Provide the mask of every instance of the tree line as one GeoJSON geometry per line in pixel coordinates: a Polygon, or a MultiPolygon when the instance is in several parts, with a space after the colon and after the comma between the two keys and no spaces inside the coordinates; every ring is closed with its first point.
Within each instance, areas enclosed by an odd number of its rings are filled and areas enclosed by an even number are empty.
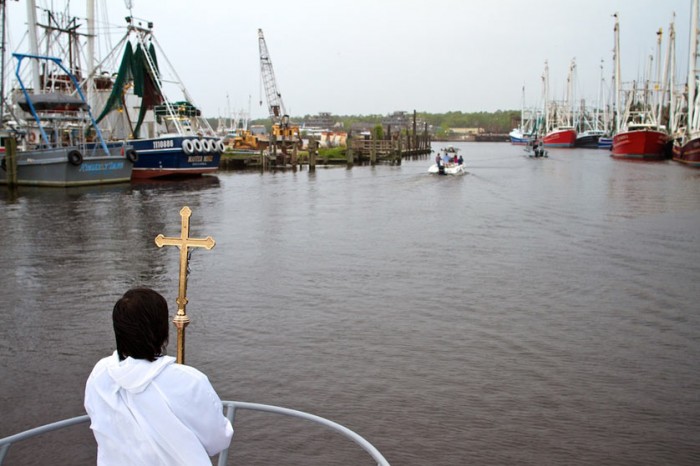
{"type": "MultiPolygon", "coordinates": [[[[436,135],[448,135],[452,128],[481,128],[487,133],[506,134],[519,124],[520,110],[498,110],[494,112],[469,112],[455,111],[444,113],[437,113],[417,112],[418,131],[422,131],[426,122],[431,132],[436,135]]],[[[352,128],[354,124],[359,123],[372,126],[380,124],[391,115],[385,115],[371,114],[369,115],[332,115],[333,120],[342,124],[342,128],[346,130],[352,128]]],[[[263,125],[270,129],[271,123],[269,118],[251,120],[250,125],[263,125]]],[[[302,117],[292,117],[291,121],[299,125],[306,121],[310,121],[313,117],[309,114],[302,117]]],[[[412,112],[406,114],[412,124],[412,112]]],[[[210,120],[215,128],[214,121],[210,120]]]]}

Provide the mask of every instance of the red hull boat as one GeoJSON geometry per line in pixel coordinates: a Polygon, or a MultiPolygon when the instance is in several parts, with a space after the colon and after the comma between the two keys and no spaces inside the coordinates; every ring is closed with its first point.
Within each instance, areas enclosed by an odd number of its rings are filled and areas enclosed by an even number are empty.
{"type": "Polygon", "coordinates": [[[621,158],[647,160],[661,160],[665,158],[665,147],[668,138],[666,133],[646,127],[642,129],[632,129],[616,134],[613,139],[611,156],[621,158]]]}
{"type": "Polygon", "coordinates": [[[696,168],[700,168],[700,137],[698,137],[689,141],[681,146],[675,146],[673,153],[673,160],[696,168]]]}
{"type": "Polygon", "coordinates": [[[545,136],[543,139],[543,145],[546,147],[574,147],[577,135],[575,129],[571,128],[556,128],[545,136]]]}

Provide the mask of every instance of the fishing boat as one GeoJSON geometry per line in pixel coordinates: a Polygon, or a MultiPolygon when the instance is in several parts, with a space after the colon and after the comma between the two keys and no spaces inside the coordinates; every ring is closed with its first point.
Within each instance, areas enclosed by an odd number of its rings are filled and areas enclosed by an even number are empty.
{"type": "Polygon", "coordinates": [[[531,143],[527,144],[524,149],[528,157],[533,158],[548,158],[548,152],[538,140],[536,140],[531,143]]]}
{"type": "Polygon", "coordinates": [[[673,160],[694,168],[700,168],[700,137],[696,137],[681,146],[679,151],[674,151],[673,160]]]}
{"type": "Polygon", "coordinates": [[[162,60],[167,66],[161,66],[157,56],[165,56],[161,48],[156,55],[157,42],[152,32],[153,22],[145,23],[128,15],[126,34],[108,57],[103,60],[102,65],[116,59],[121,52],[121,61],[116,75],[108,86],[93,94],[104,103],[97,121],[112,137],[127,137],[137,156],[133,170],[132,179],[187,176],[210,174],[218,171],[221,153],[226,149],[223,142],[197,107],[192,103],[192,99],[167,59],[162,60]],[[182,94],[181,98],[173,100],[166,89],[166,83],[182,94]]]}
{"type": "Polygon", "coordinates": [[[460,149],[450,145],[446,147],[441,149],[442,152],[453,154],[457,154],[460,149]]]}
{"type": "MultiPolygon", "coordinates": [[[[615,14],[615,87],[616,109],[623,109],[620,103],[624,102],[624,110],[616,114],[616,131],[612,141],[611,156],[620,159],[647,160],[661,160],[666,158],[665,151],[668,140],[668,135],[665,128],[657,122],[659,118],[651,100],[650,84],[648,83],[639,89],[636,81],[632,83],[631,89],[623,91],[621,87],[620,74],[619,19],[615,14]]],[[[661,39],[659,35],[659,47],[661,39]]]]}
{"type": "Polygon", "coordinates": [[[516,145],[525,145],[529,143],[532,137],[528,134],[526,135],[521,128],[514,128],[509,134],[511,144],[516,145]]]}
{"type": "Polygon", "coordinates": [[[543,143],[545,147],[571,148],[575,146],[577,134],[575,129],[571,126],[561,126],[554,128],[543,137],[543,143]]]}
{"type": "Polygon", "coordinates": [[[569,68],[569,72],[567,80],[568,86],[565,100],[560,102],[549,100],[549,73],[548,62],[545,62],[545,69],[543,75],[544,125],[544,135],[542,138],[542,142],[545,147],[570,148],[574,147],[577,134],[576,130],[573,125],[573,115],[571,102],[573,91],[573,76],[576,65],[573,59],[569,68]]]}
{"type": "Polygon", "coordinates": [[[7,175],[0,178],[0,183],[36,186],[68,187],[128,182],[131,177],[135,154],[132,147],[124,141],[105,141],[76,78],[62,62],[61,58],[28,54],[13,53],[18,62],[15,73],[19,87],[12,95],[12,113],[16,119],[8,124],[10,135],[20,140],[12,157],[7,150],[0,153],[0,164],[7,175]],[[21,76],[22,64],[25,59],[29,62],[40,62],[43,73],[38,81],[54,88],[36,86],[28,88],[21,76]],[[58,81],[63,82],[62,86],[53,86],[58,81]]]}
{"type": "Polygon", "coordinates": [[[611,149],[612,147],[612,142],[613,138],[608,136],[600,136],[598,140],[598,148],[601,149],[611,149]]]}
{"type": "Polygon", "coordinates": [[[665,158],[665,149],[668,138],[666,132],[659,129],[659,126],[653,123],[627,123],[624,128],[613,137],[611,155],[616,158],[620,158],[646,160],[661,160],[665,158]]]}
{"type": "Polygon", "coordinates": [[[597,102],[593,111],[586,107],[585,99],[581,101],[581,105],[577,117],[577,136],[575,142],[575,147],[599,149],[602,148],[610,148],[612,144],[612,139],[610,136],[611,122],[609,116],[609,106],[604,104],[606,100],[604,95],[605,85],[603,60],[601,60],[600,67],[600,76],[597,102]]]}
{"type": "Polygon", "coordinates": [[[681,135],[674,147],[672,156],[673,160],[695,168],[700,168],[700,99],[698,93],[698,86],[697,77],[700,70],[697,63],[698,41],[698,28],[700,9],[698,6],[698,0],[693,0],[692,5],[692,10],[689,55],[689,71],[687,83],[687,111],[681,135]]]}
{"type": "Polygon", "coordinates": [[[588,148],[597,148],[601,147],[599,143],[601,137],[605,136],[605,131],[592,129],[593,130],[588,130],[578,133],[575,142],[575,147],[588,148]]]}
{"type": "Polygon", "coordinates": [[[531,140],[537,135],[537,112],[532,110],[525,110],[525,89],[523,85],[522,92],[522,98],[520,124],[519,128],[514,128],[509,134],[511,144],[516,145],[525,145],[531,142],[531,140]]]}
{"type": "Polygon", "coordinates": [[[428,173],[432,174],[443,175],[464,175],[468,173],[465,168],[464,164],[454,163],[451,162],[446,164],[442,163],[440,165],[436,164],[431,165],[428,170],[428,173]]]}

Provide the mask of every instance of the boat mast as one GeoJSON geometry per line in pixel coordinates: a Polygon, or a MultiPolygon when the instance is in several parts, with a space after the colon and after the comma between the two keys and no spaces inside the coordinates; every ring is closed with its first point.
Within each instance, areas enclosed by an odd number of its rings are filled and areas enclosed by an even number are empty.
{"type": "Polygon", "coordinates": [[[543,133],[545,136],[549,130],[550,132],[549,111],[548,95],[549,93],[549,73],[548,62],[549,61],[545,60],[545,68],[542,76],[543,84],[543,93],[544,109],[545,125],[543,133]]]}
{"type": "Polygon", "coordinates": [[[565,104],[566,106],[566,116],[565,114],[566,121],[562,122],[565,126],[574,126],[574,95],[573,97],[574,75],[576,66],[574,57],[570,63],[569,72],[567,78],[567,87],[565,104]]]}
{"type": "Polygon", "coordinates": [[[87,76],[86,89],[88,102],[93,103],[93,87],[95,66],[94,64],[95,50],[94,46],[95,42],[95,0],[87,0],[87,58],[86,56],[87,63],[87,76]]]}
{"type": "Polygon", "coordinates": [[[604,79],[603,70],[604,66],[603,65],[604,61],[601,58],[600,69],[600,76],[599,88],[596,106],[594,117],[595,119],[595,130],[600,130],[600,107],[603,100],[602,93],[603,95],[603,85],[604,79]]]}
{"type": "MultiPolygon", "coordinates": [[[[660,104],[661,98],[662,98],[663,86],[664,84],[661,75],[661,53],[663,33],[662,27],[658,29],[657,36],[656,63],[657,64],[656,71],[654,78],[655,83],[653,87],[654,94],[651,100],[651,104],[660,104]]],[[[658,118],[655,124],[660,124],[660,120],[658,118]]],[[[651,108],[653,113],[653,108],[657,105],[652,105],[651,108]]]]}
{"type": "MultiPolygon", "coordinates": [[[[678,115],[678,110],[677,106],[679,101],[676,96],[677,84],[675,69],[676,65],[675,40],[674,41],[673,50],[670,61],[669,86],[669,132],[674,138],[678,133],[679,128],[678,115]]],[[[675,26],[673,33],[675,39],[675,26]]],[[[675,12],[674,14],[674,21],[675,19],[675,12]]]]}
{"type": "Polygon", "coordinates": [[[95,55],[94,51],[95,37],[95,0],[87,0],[87,28],[88,32],[87,39],[87,70],[88,76],[92,76],[94,69],[94,59],[95,55]]]}
{"type": "Polygon", "coordinates": [[[4,120],[5,92],[5,60],[6,38],[6,0],[0,0],[0,27],[2,28],[0,40],[0,73],[2,73],[0,76],[0,125],[1,127],[4,120]]]}
{"type": "MultiPolygon", "coordinates": [[[[39,55],[37,33],[36,29],[37,25],[36,10],[36,4],[35,0],[27,0],[27,19],[28,35],[30,54],[35,55],[39,55]]],[[[39,92],[40,85],[39,74],[39,60],[30,60],[30,68],[32,77],[32,81],[35,93],[39,92]]]]}
{"type": "MultiPolygon", "coordinates": [[[[673,82],[670,78],[670,69],[671,63],[675,54],[675,13],[669,26],[669,30],[667,47],[664,66],[663,75],[661,79],[658,100],[658,104],[656,116],[656,122],[658,125],[662,125],[663,108],[669,100],[669,92],[672,93],[673,87],[673,82]]],[[[666,129],[670,130],[672,120],[670,118],[666,129]]]]}
{"type": "Polygon", "coordinates": [[[700,110],[697,106],[699,102],[696,95],[697,89],[696,81],[698,45],[698,28],[699,0],[693,0],[692,4],[690,38],[690,44],[688,70],[688,77],[687,81],[688,93],[687,129],[688,139],[694,137],[694,133],[698,131],[698,121],[700,110]]]}
{"type": "Polygon", "coordinates": [[[521,107],[521,112],[520,129],[523,136],[525,135],[525,125],[524,121],[525,105],[525,87],[523,84],[522,88],[521,107]]]}
{"type": "Polygon", "coordinates": [[[620,41],[619,36],[620,32],[618,12],[614,14],[615,19],[614,34],[614,51],[615,97],[615,133],[620,132],[620,105],[621,79],[620,72],[621,74],[620,53],[620,41]]]}

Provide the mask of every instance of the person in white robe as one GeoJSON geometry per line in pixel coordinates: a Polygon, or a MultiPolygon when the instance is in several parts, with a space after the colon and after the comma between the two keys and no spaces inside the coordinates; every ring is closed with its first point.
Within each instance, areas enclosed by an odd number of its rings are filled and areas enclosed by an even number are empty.
{"type": "Polygon", "coordinates": [[[175,363],[175,358],[164,355],[169,329],[167,303],[161,295],[147,288],[129,290],[114,306],[113,319],[117,349],[112,355],[102,359],[95,366],[87,381],[84,402],[98,446],[97,461],[98,466],[160,465],[165,466],[211,466],[210,457],[229,447],[234,432],[229,421],[223,414],[222,403],[206,376],[195,368],[175,363]]]}

